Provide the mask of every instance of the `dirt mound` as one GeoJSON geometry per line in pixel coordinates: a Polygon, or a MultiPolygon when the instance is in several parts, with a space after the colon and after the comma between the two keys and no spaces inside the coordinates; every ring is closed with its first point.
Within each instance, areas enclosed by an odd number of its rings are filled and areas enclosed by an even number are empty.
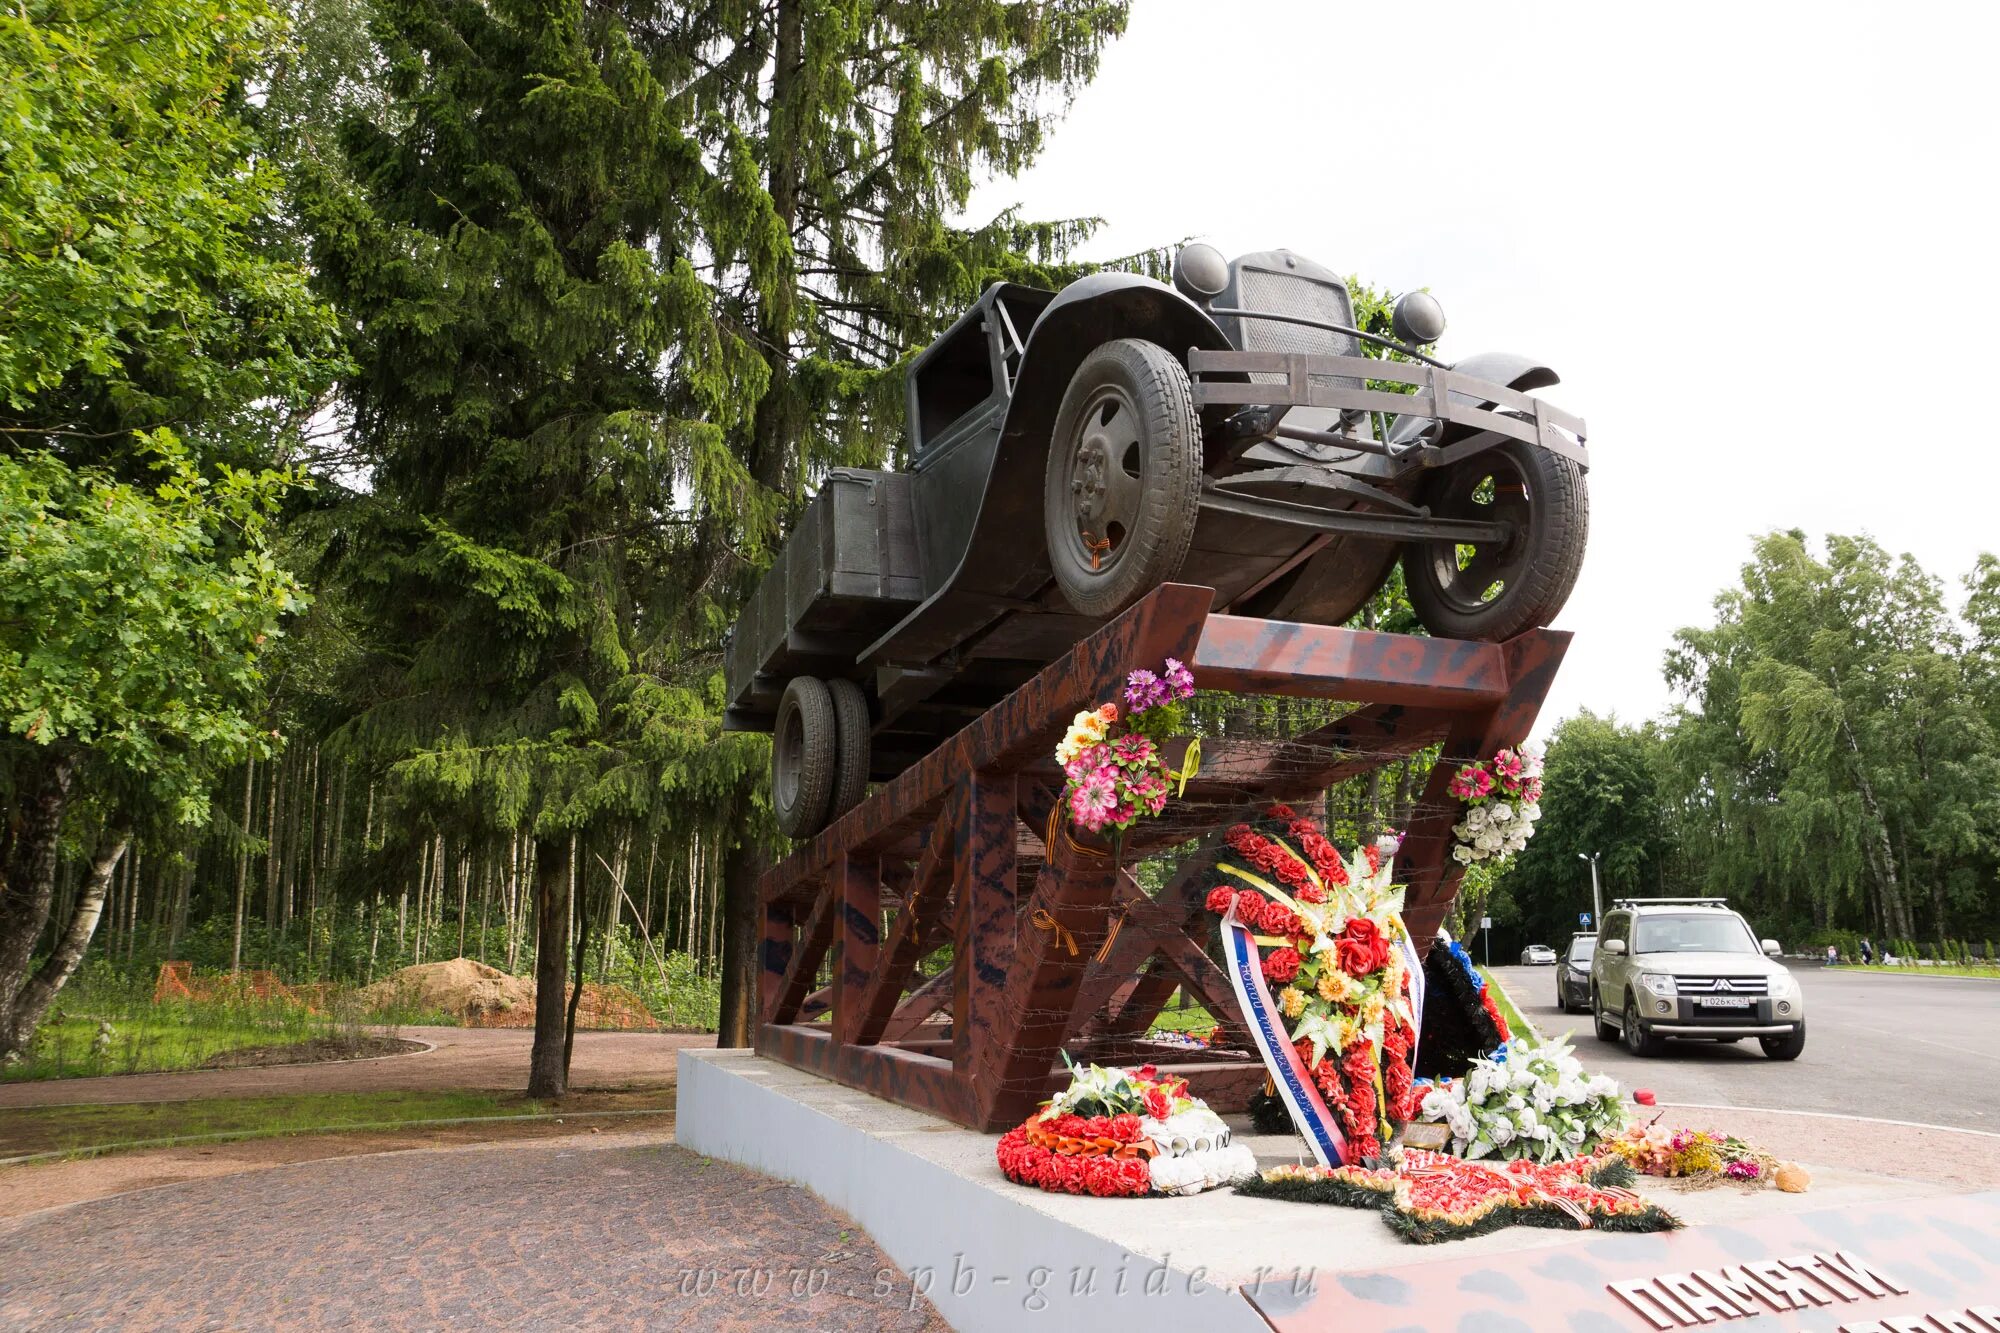
{"type": "MultiPolygon", "coordinates": [[[[407,967],[362,990],[362,999],[371,1006],[395,1002],[423,1009],[450,1013],[471,1027],[533,1027],[536,983],[464,957],[448,961],[407,967]]],[[[658,1026],[639,998],[625,987],[585,984],[576,1023],[579,1029],[648,1030],[658,1026]]]]}
{"type": "Polygon", "coordinates": [[[154,992],[155,1004],[173,1000],[207,1000],[223,997],[241,1000],[250,998],[298,1003],[312,1009],[311,1000],[280,981],[274,972],[263,969],[253,969],[234,974],[197,976],[190,961],[168,961],[161,964],[154,992]]]}

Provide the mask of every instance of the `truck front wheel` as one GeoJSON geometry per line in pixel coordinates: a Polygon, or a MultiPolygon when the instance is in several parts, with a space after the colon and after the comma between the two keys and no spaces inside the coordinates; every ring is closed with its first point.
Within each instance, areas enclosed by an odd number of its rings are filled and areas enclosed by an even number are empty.
{"type": "Polygon", "coordinates": [[[1065,598],[1078,613],[1096,617],[1114,616],[1178,573],[1188,554],[1196,524],[1201,482],[1201,434],[1188,375],[1178,360],[1161,346],[1136,338],[1105,342],[1086,356],[1069,383],[1053,430],[1045,483],[1045,535],[1055,579],[1065,598]]]}
{"type": "Polygon", "coordinates": [[[1512,529],[1506,541],[1474,544],[1444,540],[1412,542],[1401,558],[1411,606],[1424,626],[1437,636],[1495,642],[1550,624],[1565,603],[1580,572],[1588,530],[1588,505],[1584,474],[1573,461],[1526,442],[1510,440],[1440,471],[1424,488],[1420,498],[1434,517],[1505,522],[1512,529]]]}

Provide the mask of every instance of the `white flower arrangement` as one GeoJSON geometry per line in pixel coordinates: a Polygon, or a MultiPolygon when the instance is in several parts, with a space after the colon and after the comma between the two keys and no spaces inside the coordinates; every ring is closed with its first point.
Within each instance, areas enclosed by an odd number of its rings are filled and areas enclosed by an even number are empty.
{"type": "Polygon", "coordinates": [[[1588,1076],[1566,1040],[1537,1045],[1519,1037],[1498,1049],[1491,1057],[1475,1061],[1465,1078],[1436,1085],[1423,1097],[1420,1119],[1449,1126],[1455,1152],[1465,1157],[1532,1158],[1541,1163],[1574,1157],[1624,1130],[1627,1112],[1616,1082],[1604,1075],[1588,1076]]]}
{"type": "Polygon", "coordinates": [[[1524,747],[1499,750],[1491,760],[1463,764],[1451,781],[1448,792],[1467,806],[1464,817],[1452,829],[1456,842],[1452,850],[1453,859],[1462,865],[1508,856],[1524,849],[1540,816],[1542,759],[1537,753],[1524,747]]]}

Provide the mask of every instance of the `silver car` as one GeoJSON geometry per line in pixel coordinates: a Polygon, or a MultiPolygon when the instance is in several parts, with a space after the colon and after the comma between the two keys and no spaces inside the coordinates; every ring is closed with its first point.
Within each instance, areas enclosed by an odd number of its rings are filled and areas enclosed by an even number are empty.
{"type": "Polygon", "coordinates": [[[1521,965],[1555,965],[1558,956],[1549,946],[1538,944],[1533,944],[1526,947],[1521,954],[1521,965]]]}
{"type": "Polygon", "coordinates": [[[1591,965],[1590,1000],[1599,1039],[1621,1040],[1635,1056],[1656,1055],[1668,1037],[1730,1042],[1754,1036],[1771,1059],[1792,1060],[1803,1052],[1805,1037],[1803,996],[1797,981],[1775,957],[1780,951],[1776,940],[1759,940],[1740,915],[1716,898],[1620,899],[1605,917],[1591,965]]]}

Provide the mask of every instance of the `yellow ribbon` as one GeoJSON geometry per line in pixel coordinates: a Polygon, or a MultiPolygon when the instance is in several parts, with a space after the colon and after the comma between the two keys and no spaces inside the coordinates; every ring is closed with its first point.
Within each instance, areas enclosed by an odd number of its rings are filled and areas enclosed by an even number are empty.
{"type": "MultiPolygon", "coordinates": [[[[1094,962],[1101,963],[1106,959],[1122,927],[1126,914],[1122,912],[1113,920],[1103,944],[1093,958],[1094,962]]],[[[1076,952],[1072,947],[1072,953],[1076,952]]]]}
{"type": "Polygon", "coordinates": [[[1065,946],[1071,956],[1077,955],[1079,951],[1073,935],[1068,929],[1045,909],[1037,908],[1031,918],[1031,924],[1039,930],[1052,931],[1056,934],[1058,942],[1065,946]]]}

